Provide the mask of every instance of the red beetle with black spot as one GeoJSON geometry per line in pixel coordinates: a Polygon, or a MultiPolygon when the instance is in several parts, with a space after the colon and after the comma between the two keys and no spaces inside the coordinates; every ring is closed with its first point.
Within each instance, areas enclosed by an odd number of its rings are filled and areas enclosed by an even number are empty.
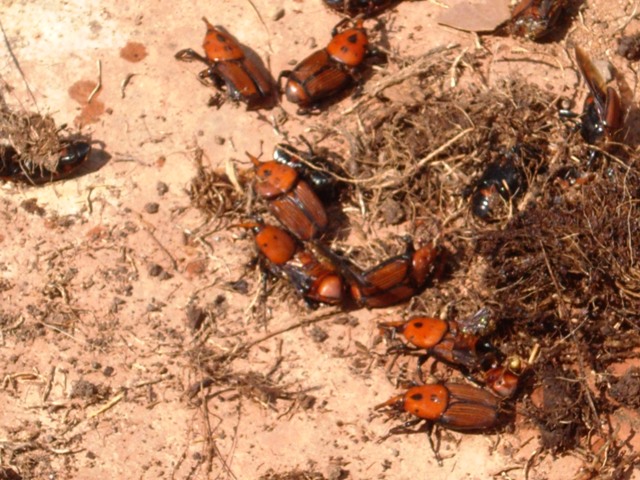
{"type": "Polygon", "coordinates": [[[302,240],[310,240],[316,238],[327,228],[328,220],[323,204],[308,183],[302,179],[296,169],[288,165],[275,161],[261,162],[255,157],[247,153],[254,164],[257,181],[254,186],[255,192],[267,201],[270,210],[279,221],[296,236],[302,240]]]}
{"type": "Polygon", "coordinates": [[[356,272],[352,269],[344,276],[349,280],[351,293],[357,303],[368,308],[379,308],[391,306],[406,300],[420,292],[436,268],[440,254],[439,249],[431,245],[415,250],[411,241],[407,238],[407,249],[403,254],[390,258],[378,265],[362,273],[356,272]]]}
{"type": "Polygon", "coordinates": [[[260,252],[269,262],[269,268],[274,274],[289,279],[294,287],[310,306],[314,306],[319,302],[334,305],[338,305],[344,302],[344,284],[341,277],[333,265],[325,261],[321,261],[311,252],[303,249],[291,235],[279,227],[260,223],[246,223],[237,226],[253,229],[256,246],[260,252]]]}
{"type": "MultiPolygon", "coordinates": [[[[456,321],[447,321],[435,318],[421,316],[412,318],[407,321],[396,321],[379,323],[379,327],[384,331],[402,335],[409,344],[417,348],[426,350],[427,354],[439,360],[454,366],[462,367],[467,371],[472,371],[482,370],[493,367],[496,363],[498,353],[492,345],[481,337],[462,330],[456,321]]],[[[416,351],[405,345],[402,349],[395,348],[396,351],[416,351]]]]}
{"type": "Polygon", "coordinates": [[[360,80],[360,70],[367,56],[370,52],[367,34],[361,19],[356,22],[354,27],[338,32],[339,28],[350,20],[346,19],[336,25],[332,32],[332,39],[327,47],[315,52],[300,62],[293,70],[281,72],[278,81],[288,78],[283,90],[289,101],[299,105],[298,114],[306,114],[317,107],[321,102],[342,92],[356,81],[360,80]]]}
{"type": "Polygon", "coordinates": [[[203,44],[206,58],[189,48],[180,51],[175,54],[175,58],[182,61],[201,61],[209,67],[199,74],[200,80],[211,79],[215,87],[221,90],[226,89],[227,94],[232,100],[245,102],[249,110],[271,107],[275,102],[274,82],[266,70],[251,59],[247,57],[241,47],[235,39],[219,27],[214,27],[203,17],[207,30],[203,44]]]}
{"type": "Polygon", "coordinates": [[[445,383],[412,387],[403,394],[394,397],[374,408],[379,409],[388,407],[399,412],[407,412],[418,417],[391,430],[389,434],[408,433],[414,433],[408,428],[422,422],[426,422],[429,428],[434,422],[446,428],[463,432],[492,430],[500,425],[500,402],[498,398],[484,390],[467,384],[445,383]]]}

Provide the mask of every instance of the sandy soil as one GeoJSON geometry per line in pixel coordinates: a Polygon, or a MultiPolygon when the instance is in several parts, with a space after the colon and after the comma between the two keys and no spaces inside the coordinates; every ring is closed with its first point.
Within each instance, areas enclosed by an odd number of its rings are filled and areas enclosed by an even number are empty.
{"type": "MultiPolygon", "coordinates": [[[[0,50],[1,89],[11,108],[42,111],[91,135],[97,143],[88,164],[76,178],[40,187],[5,184],[0,190],[0,454],[0,478],[9,478],[9,468],[25,479],[129,478],[134,479],[266,478],[395,479],[576,478],[592,467],[581,452],[557,456],[539,450],[539,432],[523,417],[500,433],[472,436],[441,430],[442,466],[438,466],[424,435],[397,436],[378,442],[393,424],[371,409],[398,391],[385,372],[385,359],[368,351],[385,352],[378,342],[377,320],[402,318],[405,307],[344,313],[332,308],[309,311],[282,281],[263,302],[258,270],[246,266],[255,255],[250,240],[207,219],[191,206],[188,191],[197,169],[196,149],[203,149],[205,166],[249,168],[244,152],[270,152],[274,144],[303,132],[315,141],[314,125],[333,125],[353,102],[349,97],[320,116],[300,118],[288,102],[272,111],[250,112],[228,101],[218,109],[206,105],[213,91],[197,83],[198,65],[178,62],[172,56],[181,48],[200,48],[204,31],[202,15],[223,26],[262,57],[273,73],[287,68],[328,41],[331,28],[340,18],[316,0],[219,0],[215,2],[141,2],[19,1],[4,0],[0,18],[23,77],[3,40],[0,50]],[[214,385],[189,398],[189,388],[217,370],[216,357],[249,344],[225,369],[214,385]],[[202,309],[203,327],[193,329],[194,308],[202,309]],[[228,282],[246,280],[247,293],[232,289],[228,282]],[[101,90],[86,103],[100,78],[101,90]]],[[[457,89],[481,74],[488,85],[523,72],[541,86],[573,98],[579,80],[566,46],[577,42],[598,58],[611,58],[633,89],[636,78],[628,63],[614,54],[616,32],[632,33],[640,29],[632,0],[593,0],[584,5],[560,37],[540,45],[506,36],[477,36],[436,25],[435,17],[454,0],[404,2],[380,17],[385,24],[388,47],[396,58],[419,55],[441,45],[458,44],[457,51],[485,52],[474,74],[464,68],[457,89]]],[[[621,409],[612,415],[632,450],[640,424],[637,411],[621,409]]],[[[411,230],[403,223],[379,232],[381,240],[411,230]]],[[[446,305],[427,305],[437,315],[446,305]]]]}

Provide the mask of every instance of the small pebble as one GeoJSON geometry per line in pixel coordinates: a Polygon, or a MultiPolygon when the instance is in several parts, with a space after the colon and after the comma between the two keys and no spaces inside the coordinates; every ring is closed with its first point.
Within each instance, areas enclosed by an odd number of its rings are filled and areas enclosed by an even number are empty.
{"type": "Polygon", "coordinates": [[[148,272],[149,276],[153,277],[157,277],[158,276],[163,272],[163,267],[158,264],[154,264],[149,265],[148,272]]]}
{"type": "Polygon", "coordinates": [[[144,210],[148,213],[150,214],[154,214],[158,212],[159,210],[159,204],[155,202],[149,202],[144,206],[144,210]]]}
{"type": "Polygon", "coordinates": [[[156,189],[159,196],[162,196],[166,194],[169,190],[169,188],[167,184],[163,182],[159,181],[156,186],[156,189]]]}
{"type": "Polygon", "coordinates": [[[314,326],[311,330],[310,334],[313,341],[318,342],[316,343],[321,343],[325,341],[329,338],[329,336],[326,331],[321,328],[317,326],[314,326]]]}
{"type": "Polygon", "coordinates": [[[272,17],[273,22],[274,21],[277,21],[283,18],[285,14],[285,9],[283,8],[278,8],[280,9],[276,10],[272,17]]]}
{"type": "Polygon", "coordinates": [[[631,61],[635,61],[640,59],[640,33],[636,33],[636,34],[628,36],[624,36],[617,40],[619,44],[618,46],[617,53],[622,56],[631,61]]]}

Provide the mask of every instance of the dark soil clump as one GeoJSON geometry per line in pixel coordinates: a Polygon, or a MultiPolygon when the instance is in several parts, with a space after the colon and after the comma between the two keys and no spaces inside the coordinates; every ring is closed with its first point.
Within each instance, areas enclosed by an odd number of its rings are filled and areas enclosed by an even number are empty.
{"type": "Polygon", "coordinates": [[[628,407],[635,408],[640,408],[640,368],[634,367],[628,370],[625,374],[614,382],[612,382],[610,393],[615,400],[628,407]]]}

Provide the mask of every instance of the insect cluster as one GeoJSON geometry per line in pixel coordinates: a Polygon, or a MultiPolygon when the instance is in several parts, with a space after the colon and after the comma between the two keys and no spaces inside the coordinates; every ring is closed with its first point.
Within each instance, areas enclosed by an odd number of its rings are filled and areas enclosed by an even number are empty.
{"type": "Polygon", "coordinates": [[[344,28],[350,21],[347,17],[338,23],[332,30],[332,38],[326,47],[316,51],[296,65],[293,70],[282,71],[278,78],[278,88],[267,70],[256,61],[246,56],[239,43],[221,27],[214,27],[203,17],[207,29],[203,46],[205,53],[204,57],[190,49],[182,50],[175,54],[176,59],[184,61],[200,61],[209,66],[198,75],[203,82],[211,81],[218,89],[224,88],[231,99],[244,102],[249,110],[273,106],[280,92],[284,94],[289,101],[299,106],[298,114],[306,114],[316,112],[325,101],[340,94],[355,83],[361,83],[361,70],[364,66],[365,60],[375,52],[369,48],[368,37],[361,18],[356,20],[351,27],[344,28]],[[287,79],[283,87],[281,85],[283,79],[287,79]]]}
{"type": "Polygon", "coordinates": [[[405,412],[413,414],[416,418],[392,429],[389,434],[412,432],[408,427],[424,422],[422,427],[429,431],[434,423],[459,431],[482,431],[496,429],[509,417],[505,402],[514,397],[518,389],[520,376],[525,372],[525,363],[517,358],[506,359],[489,341],[488,333],[491,329],[490,311],[483,309],[465,322],[447,321],[437,318],[418,316],[405,321],[384,322],[379,324],[382,333],[392,342],[399,336],[403,337],[401,342],[389,348],[389,353],[406,354],[419,354],[419,367],[430,357],[457,369],[478,386],[452,382],[415,386],[379,405],[375,409],[390,408],[392,413],[405,412]]]}
{"type": "Polygon", "coordinates": [[[254,164],[256,181],[254,187],[255,193],[265,201],[271,213],[285,228],[258,222],[247,223],[239,225],[253,230],[257,249],[267,262],[266,266],[272,273],[288,279],[308,304],[326,303],[350,308],[357,307],[375,308],[391,306],[408,299],[422,290],[436,270],[440,259],[439,250],[431,244],[415,249],[412,241],[408,238],[405,253],[390,258],[364,272],[322,243],[321,238],[330,226],[325,207],[313,185],[327,186],[328,179],[313,177],[305,167],[300,152],[288,145],[278,145],[274,153],[274,160],[263,162],[249,155],[254,164]]]}
{"type": "MultiPolygon", "coordinates": [[[[329,304],[343,309],[388,307],[408,300],[422,291],[434,279],[438,278],[446,262],[443,249],[431,243],[415,247],[413,239],[407,237],[405,252],[382,261],[370,269],[362,270],[324,241],[334,226],[327,211],[327,192],[333,192],[336,181],[333,175],[321,166],[312,151],[304,153],[289,145],[281,144],[275,147],[272,160],[264,162],[248,154],[254,166],[254,191],[281,226],[254,219],[235,225],[251,231],[263,265],[269,272],[288,281],[308,305],[329,304]]],[[[388,353],[419,355],[419,367],[428,357],[444,363],[460,371],[471,383],[444,382],[414,386],[377,406],[395,415],[404,412],[414,415],[414,419],[391,430],[391,434],[412,431],[409,427],[422,423],[427,431],[435,424],[462,432],[496,430],[508,421],[521,379],[527,372],[527,362],[515,357],[508,358],[490,343],[490,328],[483,325],[488,314],[483,310],[470,320],[460,322],[420,316],[404,321],[383,322],[379,326],[383,336],[393,343],[388,353]]],[[[211,83],[233,100],[245,103],[248,110],[272,107],[282,96],[298,107],[297,114],[304,115],[318,112],[355,85],[357,95],[361,88],[368,59],[377,55],[370,43],[363,19],[377,14],[395,2],[367,0],[324,0],[327,6],[356,19],[345,18],[334,27],[329,43],[299,62],[293,69],[281,71],[275,82],[266,70],[243,52],[243,48],[222,27],[215,27],[207,21],[203,57],[189,48],[176,53],[177,60],[202,62],[208,67],[199,74],[201,80],[211,83]]],[[[586,143],[592,147],[587,168],[607,146],[621,127],[621,105],[616,89],[608,86],[585,52],[576,47],[576,61],[590,92],[580,115],[561,109],[560,116],[572,121],[586,143]]],[[[471,213],[483,221],[495,221],[504,207],[513,208],[526,191],[527,183],[524,160],[530,153],[527,145],[517,145],[486,166],[484,171],[466,190],[471,213]]],[[[515,35],[538,41],[553,34],[567,4],[564,0],[523,0],[514,8],[508,30],[515,35]]],[[[580,173],[572,172],[563,179],[568,180],[580,173]]]]}
{"type": "MultiPolygon", "coordinates": [[[[445,249],[434,242],[416,242],[408,236],[404,252],[378,261],[374,267],[361,269],[344,254],[333,249],[328,240],[336,226],[327,206],[334,203],[338,179],[310,149],[306,153],[284,143],[276,146],[271,160],[263,161],[247,153],[253,165],[253,190],[279,225],[253,217],[233,226],[250,231],[264,268],[273,275],[285,279],[309,306],[331,305],[345,310],[383,308],[406,302],[440,278],[447,261],[445,249]]],[[[416,418],[390,430],[390,434],[414,432],[411,427],[421,423],[426,431],[437,425],[463,432],[498,430],[508,419],[523,378],[528,374],[528,361],[507,356],[491,343],[490,313],[483,309],[470,319],[458,321],[423,316],[379,323],[380,333],[390,344],[387,354],[418,355],[418,369],[429,358],[458,370],[469,383],[450,381],[413,386],[375,407],[395,414],[408,413],[416,418]]],[[[187,47],[174,55],[178,61],[205,63],[206,68],[199,73],[200,80],[224,93],[232,101],[245,103],[247,110],[270,109],[283,97],[295,105],[300,116],[319,112],[354,87],[357,95],[363,84],[369,61],[380,55],[370,44],[364,21],[398,2],[390,0],[324,0],[326,6],[347,16],[332,29],[330,41],[289,70],[281,71],[276,81],[262,63],[222,27],[214,26],[205,18],[204,56],[187,47]]],[[[572,123],[589,148],[587,171],[610,146],[623,125],[620,95],[606,80],[583,50],[575,47],[575,61],[589,91],[580,114],[562,108],[558,115],[572,123]]],[[[482,174],[468,186],[465,193],[471,214],[483,221],[494,221],[504,208],[513,209],[528,187],[522,160],[529,154],[526,145],[517,145],[486,165],[482,174]]],[[[57,151],[59,162],[47,172],[20,158],[21,152],[0,142],[0,178],[40,183],[68,176],[89,157],[91,145],[83,141],[65,141],[57,151]]],[[[567,0],[522,0],[513,10],[508,31],[536,41],[552,35],[567,5],[567,0]]],[[[582,172],[572,169],[562,173],[562,180],[571,183],[583,181],[582,172]]]]}

